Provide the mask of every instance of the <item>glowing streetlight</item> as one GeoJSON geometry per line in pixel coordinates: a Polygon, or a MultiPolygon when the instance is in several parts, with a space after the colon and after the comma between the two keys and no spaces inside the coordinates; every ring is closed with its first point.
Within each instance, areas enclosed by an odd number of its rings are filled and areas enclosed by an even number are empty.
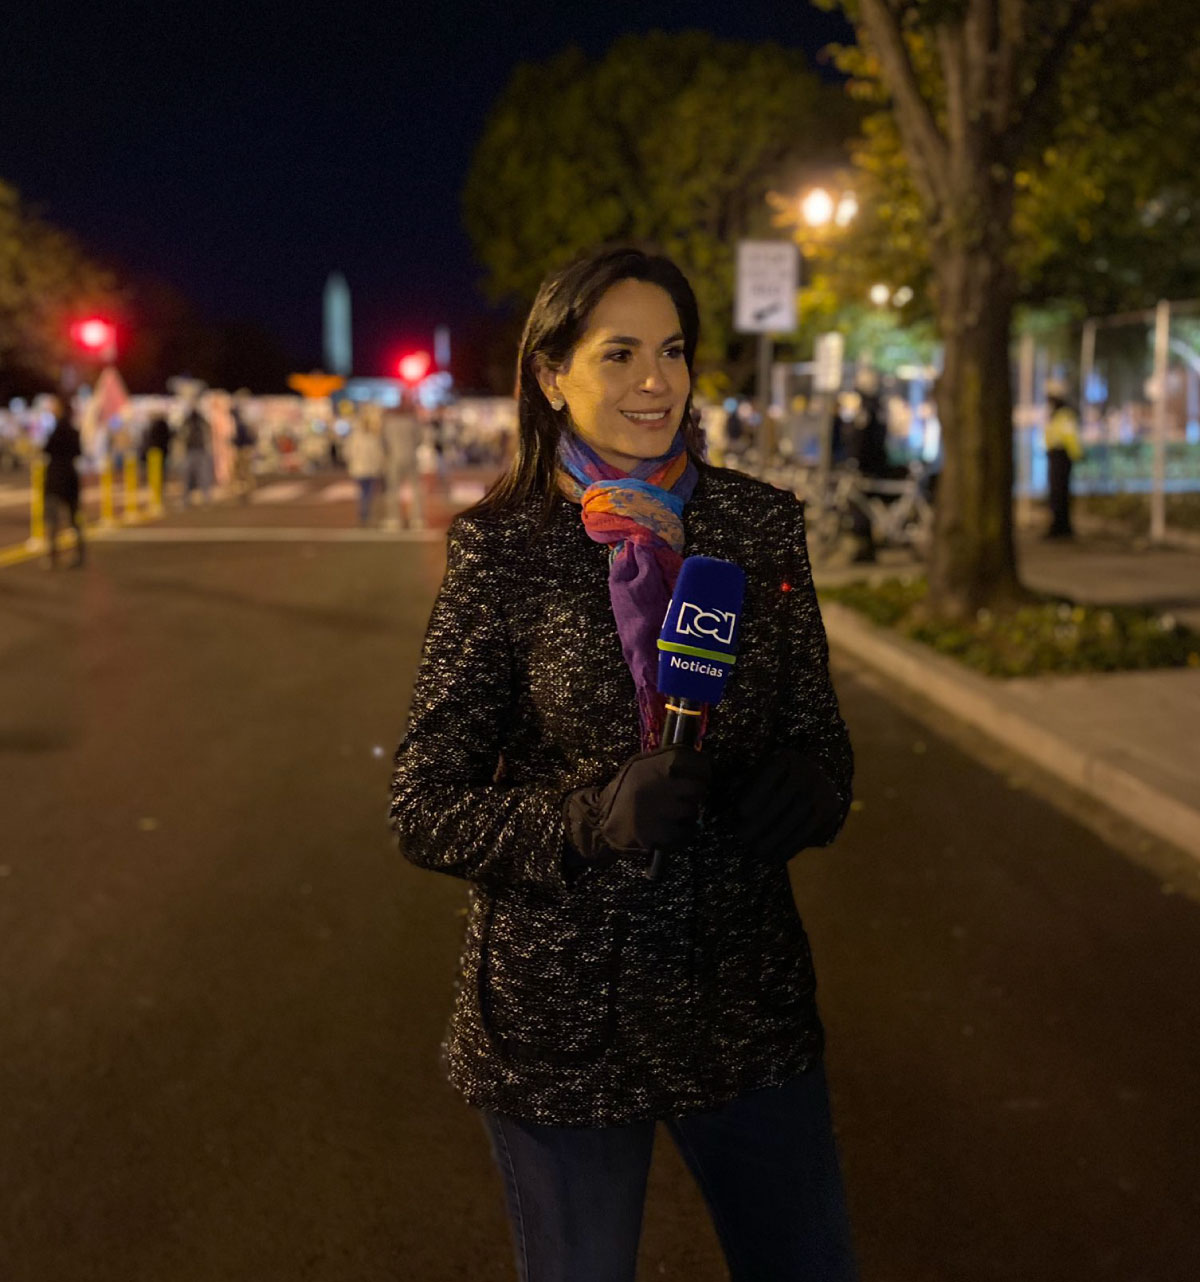
{"type": "Polygon", "coordinates": [[[846,227],[853,221],[859,210],[857,198],[853,192],[847,192],[839,199],[834,216],[834,221],[838,227],[846,227]]]}
{"type": "Polygon", "coordinates": [[[800,211],[805,222],[811,227],[824,227],[834,218],[835,206],[833,198],[827,190],[818,187],[807,193],[800,201],[800,211]]]}

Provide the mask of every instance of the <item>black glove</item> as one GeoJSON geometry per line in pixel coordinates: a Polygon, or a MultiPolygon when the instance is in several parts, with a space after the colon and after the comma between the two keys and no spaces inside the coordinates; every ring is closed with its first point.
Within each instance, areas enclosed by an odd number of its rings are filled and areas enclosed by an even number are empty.
{"type": "Polygon", "coordinates": [[[843,811],[842,801],[835,787],[817,763],[794,749],[786,748],[776,753],[761,766],[739,798],[739,835],[749,848],[769,862],[784,863],[806,846],[825,844],[836,833],[843,811]]]}
{"type": "Polygon", "coordinates": [[[584,864],[606,866],[622,855],[636,855],[644,862],[655,849],[669,850],[683,845],[693,835],[711,777],[712,758],[689,747],[673,745],[631,757],[606,787],[575,790],[564,799],[564,813],[572,846],[584,864]]]}

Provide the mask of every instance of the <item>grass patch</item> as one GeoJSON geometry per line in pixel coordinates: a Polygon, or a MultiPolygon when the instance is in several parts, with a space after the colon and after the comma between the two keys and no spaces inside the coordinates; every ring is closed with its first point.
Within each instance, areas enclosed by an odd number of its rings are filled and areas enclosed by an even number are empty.
{"type": "Polygon", "coordinates": [[[1048,595],[1003,614],[981,609],[973,620],[953,623],[928,620],[918,609],[927,595],[927,583],[921,577],[821,588],[820,599],[835,601],[861,613],[880,626],[888,627],[988,675],[1004,677],[1032,676],[1056,673],[1088,673],[1190,666],[1200,668],[1200,635],[1181,625],[1171,615],[1135,606],[1106,607],[1083,605],[1048,595]]]}

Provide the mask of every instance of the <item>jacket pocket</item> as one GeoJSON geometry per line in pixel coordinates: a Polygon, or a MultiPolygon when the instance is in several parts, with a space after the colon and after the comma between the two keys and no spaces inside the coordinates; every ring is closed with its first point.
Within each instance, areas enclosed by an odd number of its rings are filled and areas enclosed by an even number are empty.
{"type": "Polygon", "coordinates": [[[478,976],[480,1016],[487,1036],[501,1057],[515,1064],[580,1065],[598,1060],[613,1040],[616,1023],[616,994],[627,924],[623,914],[616,913],[600,921],[582,923],[567,919],[555,908],[512,899],[498,898],[491,903],[482,933],[478,976]]]}

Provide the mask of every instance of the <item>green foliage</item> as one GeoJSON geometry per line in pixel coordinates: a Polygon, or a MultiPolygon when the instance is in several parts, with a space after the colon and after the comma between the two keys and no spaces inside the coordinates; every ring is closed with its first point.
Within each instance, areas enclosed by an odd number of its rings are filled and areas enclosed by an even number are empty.
{"type": "Polygon", "coordinates": [[[930,366],[934,360],[939,338],[930,319],[920,316],[905,322],[900,309],[844,300],[835,282],[825,272],[818,272],[811,284],[801,290],[801,352],[810,353],[819,333],[837,330],[845,339],[844,357],[847,362],[864,364],[882,374],[895,374],[903,366],[930,366]]]}
{"type": "MultiPolygon", "coordinates": [[[[1016,196],[1012,258],[1022,298],[1033,303],[1069,298],[1085,313],[1098,315],[1148,306],[1160,297],[1192,297],[1200,293],[1200,170],[1194,160],[1200,152],[1200,7],[1191,0],[1098,0],[1094,18],[1071,50],[1044,129],[1031,131],[1029,146],[1012,159],[1016,196]]],[[[915,290],[910,316],[929,306],[930,252],[923,212],[874,56],[865,45],[836,51],[835,63],[851,77],[851,93],[877,109],[867,118],[852,153],[861,212],[854,228],[825,254],[837,287],[847,297],[861,297],[870,277],[915,290]]],[[[924,91],[941,123],[944,88],[939,67],[931,55],[930,25],[954,5],[909,4],[908,40],[924,91]]],[[[1060,15],[1061,4],[1022,4],[1026,19],[1046,24],[1060,15]]],[[[1044,39],[1035,32],[1027,43],[1034,54],[1044,39]]],[[[842,5],[853,18],[856,5],[842,5]]]]}
{"type": "Polygon", "coordinates": [[[885,627],[896,627],[927,598],[927,582],[923,577],[909,576],[901,579],[891,579],[878,583],[859,582],[835,587],[820,587],[819,592],[820,600],[831,600],[848,606],[867,616],[872,622],[885,627]]]}
{"type": "Polygon", "coordinates": [[[1200,636],[1161,612],[1131,606],[1101,607],[1047,597],[1005,612],[980,610],[973,619],[949,623],[932,617],[922,608],[928,593],[924,578],[821,588],[821,599],[839,602],[862,613],[878,625],[891,628],[990,676],[1011,677],[1189,666],[1200,667],[1200,636]]]}
{"type": "Polygon", "coordinates": [[[1050,144],[1018,171],[1018,264],[1032,297],[1073,296],[1087,298],[1092,315],[1150,305],[1159,297],[1194,296],[1200,289],[1200,220],[1195,215],[1200,183],[1195,161],[1200,149],[1200,7],[1188,0],[1103,0],[1088,40],[1078,44],[1064,79],[1059,121],[1050,144]]]}
{"type": "Polygon", "coordinates": [[[73,356],[69,334],[70,321],[93,311],[112,310],[118,301],[112,276],[87,258],[76,241],[29,213],[14,188],[0,182],[0,377],[10,378],[17,372],[44,380],[55,380],[63,363],[73,356]]]}
{"type": "Polygon", "coordinates": [[[843,160],[843,143],[856,124],[854,108],[838,90],[819,83],[801,53],[772,45],[728,42],[699,31],[627,36],[596,63],[570,49],[546,63],[519,67],[492,110],[463,191],[464,219],[493,298],[527,306],[546,272],[601,242],[623,240],[654,244],[678,261],[696,288],[702,319],[701,361],[723,361],[731,337],[734,252],[738,237],[769,232],[765,198],[769,187],[793,181],[801,166],[843,160]]]}

